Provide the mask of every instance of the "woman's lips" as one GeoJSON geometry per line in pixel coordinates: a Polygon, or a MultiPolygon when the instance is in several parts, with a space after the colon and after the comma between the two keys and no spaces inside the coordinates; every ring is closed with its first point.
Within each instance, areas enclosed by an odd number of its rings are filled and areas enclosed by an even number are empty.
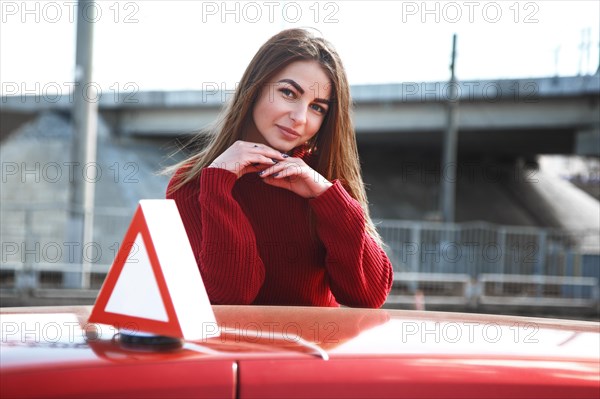
{"type": "Polygon", "coordinates": [[[279,125],[276,124],[276,125],[284,135],[284,136],[289,138],[292,139],[296,139],[300,137],[300,134],[296,131],[292,129],[279,125]]]}

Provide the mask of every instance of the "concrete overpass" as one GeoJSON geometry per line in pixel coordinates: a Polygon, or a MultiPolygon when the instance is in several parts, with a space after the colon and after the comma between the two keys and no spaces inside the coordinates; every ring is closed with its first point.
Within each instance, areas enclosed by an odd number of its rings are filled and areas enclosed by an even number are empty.
{"type": "MultiPolygon", "coordinates": [[[[459,154],[481,154],[512,158],[532,158],[538,154],[572,154],[600,156],[600,75],[587,76],[502,80],[465,81],[458,84],[460,107],[459,130],[459,154]]],[[[368,85],[351,86],[355,106],[354,118],[359,144],[391,147],[406,153],[439,151],[446,122],[445,105],[450,95],[450,85],[445,82],[407,82],[396,84],[368,85]]],[[[223,104],[233,94],[208,85],[206,91],[197,91],[105,93],[99,100],[100,114],[116,136],[143,137],[170,137],[191,135],[214,121],[223,104]]],[[[38,95],[15,95],[1,97],[1,132],[4,137],[18,125],[44,110],[51,110],[68,113],[72,104],[72,94],[56,95],[47,93],[38,95]]]]}

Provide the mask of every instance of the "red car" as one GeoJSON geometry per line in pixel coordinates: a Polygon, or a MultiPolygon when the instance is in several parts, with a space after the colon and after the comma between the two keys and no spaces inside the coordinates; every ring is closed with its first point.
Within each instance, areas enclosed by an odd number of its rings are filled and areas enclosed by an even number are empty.
{"type": "Polygon", "coordinates": [[[217,322],[204,325],[207,335],[219,331],[220,335],[194,342],[156,340],[142,343],[123,336],[111,326],[87,324],[90,307],[1,308],[0,398],[164,397],[255,398],[382,398],[600,398],[600,324],[595,322],[436,312],[334,308],[236,306],[213,306],[217,322]]]}

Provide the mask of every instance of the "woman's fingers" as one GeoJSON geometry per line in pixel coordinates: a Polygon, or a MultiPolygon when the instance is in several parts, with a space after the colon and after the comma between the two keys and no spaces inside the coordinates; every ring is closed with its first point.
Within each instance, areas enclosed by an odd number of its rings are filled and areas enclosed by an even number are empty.
{"type": "Polygon", "coordinates": [[[269,166],[277,164],[279,161],[275,159],[265,156],[261,154],[253,154],[248,158],[248,162],[253,166],[257,166],[262,165],[269,166]]]}
{"type": "Polygon", "coordinates": [[[329,188],[332,184],[301,160],[297,158],[293,158],[276,164],[263,170],[258,173],[264,180],[265,183],[278,187],[287,189],[305,198],[315,198],[329,188]]]}
{"type": "Polygon", "coordinates": [[[278,162],[278,163],[258,173],[262,177],[282,178],[302,175],[305,171],[305,165],[293,162],[278,162]]]}
{"type": "Polygon", "coordinates": [[[262,144],[255,143],[249,142],[242,142],[247,149],[249,149],[249,152],[253,154],[260,154],[273,160],[280,161],[284,160],[284,159],[288,158],[287,154],[283,154],[269,146],[262,144]]]}
{"type": "Polygon", "coordinates": [[[255,172],[282,161],[286,159],[288,156],[264,144],[241,141],[237,141],[226,150],[213,161],[210,166],[228,170],[234,173],[239,177],[249,172],[255,172]]]}

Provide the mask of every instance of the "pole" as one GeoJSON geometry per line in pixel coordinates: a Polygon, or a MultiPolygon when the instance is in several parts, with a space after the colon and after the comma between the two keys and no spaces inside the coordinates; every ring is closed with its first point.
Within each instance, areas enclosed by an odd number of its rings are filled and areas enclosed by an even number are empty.
{"type": "Polygon", "coordinates": [[[93,25],[96,20],[96,5],[93,0],[79,0],[77,8],[77,31],[74,100],[72,114],[74,132],[71,150],[71,160],[74,172],[70,182],[69,205],[69,226],[68,237],[74,250],[70,257],[71,263],[80,264],[80,272],[70,272],[65,274],[65,286],[71,288],[88,288],[90,284],[90,274],[91,268],[90,257],[83,252],[93,240],[94,182],[96,178],[96,157],[98,94],[95,89],[96,85],[92,81],[93,41],[93,25]]]}
{"type": "Polygon", "coordinates": [[[449,96],[447,104],[447,127],[444,138],[442,167],[440,172],[441,178],[441,186],[440,205],[442,218],[442,222],[455,223],[455,200],[457,169],[457,148],[458,126],[458,107],[459,103],[457,86],[458,86],[455,74],[456,42],[456,33],[453,38],[451,62],[450,66],[451,76],[449,83],[449,96]]]}

